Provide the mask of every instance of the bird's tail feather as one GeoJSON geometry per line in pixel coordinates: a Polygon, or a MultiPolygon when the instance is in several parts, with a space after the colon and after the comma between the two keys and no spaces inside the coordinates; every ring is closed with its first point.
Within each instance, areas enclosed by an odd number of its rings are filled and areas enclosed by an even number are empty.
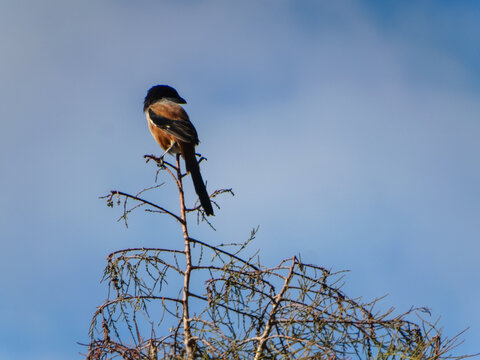
{"type": "Polygon", "coordinates": [[[199,198],[202,207],[207,215],[214,215],[213,208],[207,191],[201,175],[199,165],[196,159],[194,150],[192,155],[192,153],[185,154],[186,169],[191,175],[195,190],[199,198]]]}

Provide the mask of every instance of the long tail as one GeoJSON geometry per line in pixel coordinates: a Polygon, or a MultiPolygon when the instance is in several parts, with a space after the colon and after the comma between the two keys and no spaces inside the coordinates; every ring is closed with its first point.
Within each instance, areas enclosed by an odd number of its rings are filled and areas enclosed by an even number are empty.
{"type": "Polygon", "coordinates": [[[185,161],[187,171],[190,172],[193,182],[195,190],[199,198],[202,207],[207,215],[214,215],[214,211],[207,191],[201,175],[199,166],[196,157],[194,147],[190,147],[182,149],[185,161]]]}

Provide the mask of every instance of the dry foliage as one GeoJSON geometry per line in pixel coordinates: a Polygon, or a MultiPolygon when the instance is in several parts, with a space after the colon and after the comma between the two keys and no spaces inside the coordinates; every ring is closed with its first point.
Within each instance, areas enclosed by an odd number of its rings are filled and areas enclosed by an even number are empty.
{"type": "MultiPolygon", "coordinates": [[[[242,253],[255,236],[256,228],[244,244],[213,245],[191,238],[188,233],[187,213],[195,212],[199,220],[207,221],[200,207],[186,209],[179,160],[174,165],[147,155],[147,160],[155,160],[160,167],[156,174],[167,172],[176,184],[180,194],[180,215],[139,197],[143,192],[158,188],[152,187],[134,195],[114,190],[106,198],[109,205],[123,205],[122,219],[127,224],[127,214],[139,207],[170,216],[180,224],[179,238],[164,241],[170,244],[184,244],[182,249],[154,248],[134,248],[116,251],[108,256],[104,279],[108,284],[109,296],[94,314],[90,331],[91,341],[88,347],[87,359],[156,359],[413,359],[459,359],[465,356],[450,356],[450,351],[460,343],[458,335],[451,339],[443,337],[440,330],[420,316],[429,315],[427,309],[412,309],[400,315],[393,315],[393,310],[383,312],[375,309],[378,300],[364,303],[359,299],[349,298],[341,289],[344,272],[333,273],[319,266],[304,263],[297,256],[281,261],[275,268],[261,265],[258,254],[244,259],[242,253]]],[[[232,190],[220,190],[212,194],[212,201],[216,196],[232,190]]]]}

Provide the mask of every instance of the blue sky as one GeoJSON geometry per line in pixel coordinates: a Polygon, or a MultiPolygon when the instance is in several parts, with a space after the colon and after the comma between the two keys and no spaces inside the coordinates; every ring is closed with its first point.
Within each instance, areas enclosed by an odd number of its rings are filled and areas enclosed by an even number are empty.
{"type": "MultiPolygon", "coordinates": [[[[480,7],[476,1],[197,1],[30,1],[5,0],[0,3],[0,116],[3,130],[0,134],[1,189],[0,236],[4,257],[0,265],[2,281],[0,344],[0,359],[74,359],[82,349],[75,342],[86,342],[90,317],[107,294],[100,280],[108,252],[129,246],[168,246],[176,231],[168,220],[139,212],[131,218],[128,230],[115,221],[120,212],[108,208],[97,198],[114,188],[134,192],[153,183],[152,168],[143,164],[142,155],[160,151],[149,134],[141,109],[147,88],[157,83],[172,84],[188,102],[187,110],[202,140],[198,150],[210,159],[201,169],[210,189],[233,186],[236,197],[223,199],[214,221],[217,233],[202,225],[192,229],[193,236],[211,242],[246,240],[252,227],[261,226],[254,248],[260,248],[267,265],[300,252],[304,260],[337,270],[350,269],[344,290],[351,296],[362,296],[367,300],[389,293],[383,304],[406,312],[412,305],[430,307],[449,336],[470,326],[460,353],[479,352],[480,244],[480,141],[480,7]]],[[[165,192],[152,196],[166,205],[176,206],[175,197],[165,192]]]]}

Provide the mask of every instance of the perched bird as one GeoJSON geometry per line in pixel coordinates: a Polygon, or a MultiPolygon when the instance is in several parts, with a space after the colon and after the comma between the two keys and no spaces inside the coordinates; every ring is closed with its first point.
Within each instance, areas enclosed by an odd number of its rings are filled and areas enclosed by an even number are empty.
{"type": "Polygon", "coordinates": [[[155,140],[165,151],[162,157],[167,153],[181,154],[185,161],[186,169],[191,175],[195,190],[199,198],[202,207],[207,215],[214,215],[214,213],[210,199],[201,175],[199,165],[196,158],[195,147],[199,142],[197,132],[184,109],[178,104],[186,104],[186,102],[178,93],[174,88],[166,85],[157,85],[149,89],[144,101],[144,109],[150,131],[155,140]]]}

